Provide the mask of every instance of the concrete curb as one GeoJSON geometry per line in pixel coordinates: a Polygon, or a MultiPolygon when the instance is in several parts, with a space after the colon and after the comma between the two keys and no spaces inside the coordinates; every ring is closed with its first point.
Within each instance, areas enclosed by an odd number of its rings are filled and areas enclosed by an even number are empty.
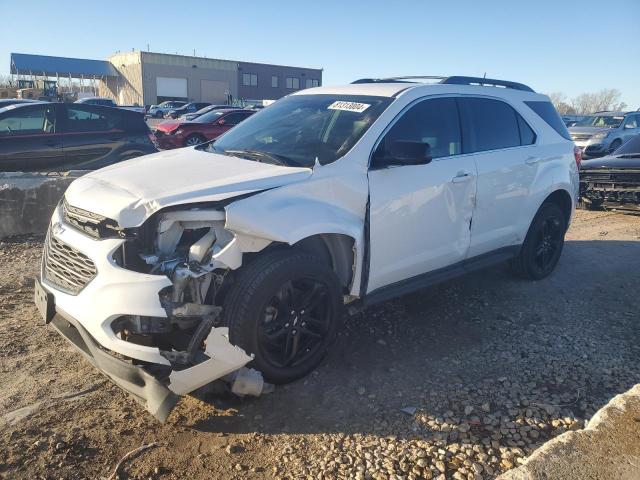
{"type": "Polygon", "coordinates": [[[497,480],[594,480],[599,479],[636,480],[640,478],[640,383],[626,392],[615,397],[594,415],[583,430],[566,432],[547,442],[534,452],[523,465],[500,476],[497,480]]]}
{"type": "Polygon", "coordinates": [[[60,173],[38,173],[4,172],[0,173],[0,238],[26,234],[44,234],[48,225],[52,213],[67,188],[72,181],[88,172],[86,171],[69,171],[60,173]]]}

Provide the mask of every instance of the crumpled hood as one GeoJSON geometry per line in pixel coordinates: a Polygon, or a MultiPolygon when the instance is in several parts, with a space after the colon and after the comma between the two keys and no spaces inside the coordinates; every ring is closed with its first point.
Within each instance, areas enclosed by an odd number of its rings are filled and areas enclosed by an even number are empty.
{"type": "Polygon", "coordinates": [[[190,203],[222,200],[244,194],[281,186],[308,178],[313,172],[308,168],[285,167],[206,152],[192,148],[184,148],[148,155],[116,164],[90,173],[74,181],[66,191],[65,197],[70,205],[105,216],[118,222],[121,227],[128,228],[139,226],[153,213],[168,206],[190,203]]]}
{"type": "Polygon", "coordinates": [[[571,134],[585,134],[594,135],[600,132],[610,132],[611,130],[610,128],[596,127],[582,126],[584,127],[571,127],[568,129],[571,134]]]}

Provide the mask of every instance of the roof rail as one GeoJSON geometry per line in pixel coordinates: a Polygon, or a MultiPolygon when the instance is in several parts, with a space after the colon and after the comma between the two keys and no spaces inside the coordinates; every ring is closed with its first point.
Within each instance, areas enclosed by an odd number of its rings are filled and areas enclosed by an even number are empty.
{"type": "Polygon", "coordinates": [[[432,76],[422,75],[420,76],[403,76],[399,77],[377,78],[364,78],[353,81],[352,84],[373,83],[416,83],[415,80],[439,80],[441,81],[447,78],[442,76],[432,76]]]}
{"type": "Polygon", "coordinates": [[[519,83],[510,81],[478,77],[460,76],[452,76],[448,77],[438,76],[422,75],[420,76],[407,76],[383,78],[364,78],[356,80],[351,84],[376,83],[413,83],[419,80],[439,80],[440,84],[476,85],[485,86],[491,86],[507,88],[524,91],[535,92],[529,86],[519,83]]]}
{"type": "Polygon", "coordinates": [[[442,84],[474,85],[503,87],[523,91],[534,92],[534,90],[528,86],[520,83],[509,81],[479,77],[459,76],[452,76],[442,80],[442,84]]]}

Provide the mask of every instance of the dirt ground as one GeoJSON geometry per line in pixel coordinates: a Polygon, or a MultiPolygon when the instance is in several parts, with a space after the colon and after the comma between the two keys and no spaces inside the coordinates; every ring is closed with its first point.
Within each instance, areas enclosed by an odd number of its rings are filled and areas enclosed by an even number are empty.
{"type": "Polygon", "coordinates": [[[200,478],[491,478],[518,465],[545,440],[584,424],[602,404],[640,381],[640,294],[640,215],[578,211],[557,270],[551,277],[539,282],[516,280],[502,265],[374,307],[348,321],[326,361],[308,377],[255,400],[210,394],[184,398],[163,426],[91,366],[50,328],[40,325],[32,299],[32,284],[38,268],[42,244],[39,238],[23,238],[0,243],[0,479],[45,479],[108,478],[123,455],[143,445],[154,445],[123,462],[118,478],[163,479],[200,478]]]}

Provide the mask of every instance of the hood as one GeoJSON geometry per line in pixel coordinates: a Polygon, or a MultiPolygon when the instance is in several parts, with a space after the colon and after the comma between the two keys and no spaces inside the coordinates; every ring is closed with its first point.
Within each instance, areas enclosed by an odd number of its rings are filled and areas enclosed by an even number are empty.
{"type": "Polygon", "coordinates": [[[173,120],[168,120],[170,121],[164,121],[156,125],[155,129],[164,132],[170,132],[176,129],[180,126],[181,122],[173,120]]]}
{"type": "Polygon", "coordinates": [[[278,187],[308,178],[313,173],[310,168],[285,167],[201,151],[193,147],[160,152],[116,164],[88,174],[74,181],[64,195],[70,205],[116,220],[121,227],[128,228],[139,226],[152,214],[165,207],[182,204],[223,200],[244,194],[278,187]]]}
{"type": "Polygon", "coordinates": [[[612,129],[608,128],[589,126],[583,126],[577,127],[575,126],[568,129],[571,134],[586,134],[593,135],[600,132],[610,132],[612,129]]]}
{"type": "Polygon", "coordinates": [[[622,169],[626,168],[635,169],[640,169],[640,157],[636,158],[626,158],[623,156],[615,156],[612,155],[589,160],[582,160],[580,168],[582,170],[605,169],[622,169]]]}

